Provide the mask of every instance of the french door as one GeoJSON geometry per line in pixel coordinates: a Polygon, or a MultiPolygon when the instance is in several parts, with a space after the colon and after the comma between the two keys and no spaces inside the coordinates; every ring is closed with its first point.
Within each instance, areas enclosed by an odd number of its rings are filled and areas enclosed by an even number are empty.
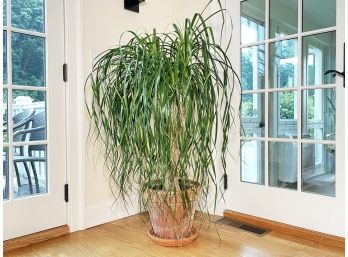
{"type": "Polygon", "coordinates": [[[343,78],[324,73],[329,70],[343,71],[344,22],[344,0],[245,0],[243,1],[226,1],[227,8],[232,14],[234,26],[233,38],[239,42],[231,53],[241,79],[241,99],[240,172],[234,172],[229,194],[229,209],[338,236],[344,236],[344,99],[343,78]]]}
{"type": "Polygon", "coordinates": [[[66,151],[65,84],[62,77],[62,65],[64,61],[64,15],[63,0],[3,0],[4,16],[3,23],[3,158],[3,189],[4,225],[4,240],[10,239],[66,224],[66,203],[64,199],[64,185],[66,181],[66,151]]]}

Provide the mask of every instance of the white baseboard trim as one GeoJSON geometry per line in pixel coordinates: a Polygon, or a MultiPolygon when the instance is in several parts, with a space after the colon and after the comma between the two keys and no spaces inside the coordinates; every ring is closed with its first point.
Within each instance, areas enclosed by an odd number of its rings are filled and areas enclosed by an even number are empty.
{"type": "Polygon", "coordinates": [[[132,204],[128,204],[127,210],[123,203],[119,203],[115,204],[114,201],[110,201],[100,204],[91,206],[87,206],[85,212],[85,229],[103,224],[109,222],[120,219],[140,213],[137,201],[132,204]]]}

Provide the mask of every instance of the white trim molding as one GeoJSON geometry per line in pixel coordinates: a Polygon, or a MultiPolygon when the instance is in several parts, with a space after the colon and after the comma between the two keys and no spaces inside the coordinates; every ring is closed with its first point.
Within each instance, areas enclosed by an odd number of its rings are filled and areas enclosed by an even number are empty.
{"type": "Polygon", "coordinates": [[[85,176],[84,172],[85,158],[84,133],[83,125],[84,119],[84,93],[83,86],[84,82],[83,75],[83,59],[82,55],[83,45],[82,12],[82,0],[69,1],[65,0],[66,36],[66,61],[68,65],[67,100],[67,129],[68,133],[67,144],[67,182],[69,185],[69,202],[67,210],[67,222],[71,232],[85,229],[85,176]]]}

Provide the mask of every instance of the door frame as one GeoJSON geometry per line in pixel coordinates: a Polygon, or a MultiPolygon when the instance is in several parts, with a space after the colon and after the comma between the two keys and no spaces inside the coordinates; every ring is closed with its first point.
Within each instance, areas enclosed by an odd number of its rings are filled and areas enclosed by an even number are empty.
{"type": "MultiPolygon", "coordinates": [[[[344,118],[347,113],[344,114],[344,90],[342,86],[343,80],[337,76],[336,85],[336,111],[337,120],[336,129],[337,136],[336,145],[337,152],[336,159],[336,197],[319,196],[314,194],[280,188],[268,187],[248,183],[240,182],[240,149],[236,150],[240,141],[240,134],[238,130],[235,133],[234,142],[230,142],[230,147],[232,147],[232,156],[229,163],[231,163],[230,170],[229,188],[226,192],[226,208],[235,211],[313,230],[343,237],[344,235],[344,208],[345,200],[344,189],[346,176],[343,171],[345,170],[344,148],[345,136],[345,129],[344,118]],[[319,212],[323,212],[328,219],[322,220],[315,215],[319,212]],[[334,206],[334,209],[326,208],[328,206],[334,206]],[[331,225],[325,227],[325,223],[331,225]]],[[[232,46],[231,53],[233,65],[239,74],[240,66],[240,48],[239,44],[240,32],[240,4],[241,0],[237,1],[226,1],[226,7],[231,13],[233,24],[232,38],[237,42],[232,42],[232,46]]],[[[343,53],[343,45],[339,44],[344,41],[344,13],[345,9],[343,0],[337,0],[337,28],[336,33],[337,39],[337,48],[336,53],[343,53]]],[[[337,55],[336,60],[336,69],[341,71],[343,68],[343,60],[342,55],[337,55]]],[[[299,0],[299,9],[302,5],[302,0],[299,0]]],[[[268,17],[268,10],[266,7],[266,17],[268,17]]],[[[267,5],[269,0],[264,0],[267,5]]],[[[267,73],[265,80],[267,83],[267,73]]],[[[239,108],[236,104],[235,109],[239,108]]],[[[268,65],[268,59],[265,64],[268,65]]],[[[238,118],[237,123],[241,121],[238,118]]]]}
{"type": "Polygon", "coordinates": [[[85,150],[86,146],[84,140],[84,112],[85,104],[84,95],[83,60],[83,41],[82,6],[82,0],[76,0],[72,1],[64,0],[65,19],[65,43],[66,54],[65,59],[68,66],[67,96],[66,94],[67,104],[67,182],[69,185],[69,199],[67,211],[67,222],[71,232],[85,229],[85,167],[85,150]]]}
{"type": "MultiPolygon", "coordinates": [[[[43,15],[44,19],[43,23],[45,28],[43,31],[33,31],[27,28],[23,29],[11,26],[11,9],[10,0],[7,0],[7,24],[2,29],[7,32],[7,60],[11,63],[7,68],[9,81],[7,81],[9,114],[8,127],[11,128],[13,122],[11,117],[14,112],[13,101],[11,91],[16,90],[38,92],[44,92],[45,103],[44,112],[38,112],[45,114],[45,138],[34,141],[21,140],[17,142],[12,137],[13,133],[12,129],[9,129],[9,139],[6,144],[10,152],[8,161],[10,169],[8,175],[10,181],[9,186],[9,196],[8,201],[3,201],[3,214],[7,219],[4,237],[9,239],[58,226],[67,224],[67,205],[64,201],[64,195],[60,193],[66,181],[66,136],[65,107],[66,85],[57,71],[59,71],[60,63],[64,62],[65,49],[64,42],[64,0],[57,2],[48,3],[47,0],[43,1],[43,15]],[[45,145],[45,156],[46,189],[44,192],[32,195],[27,194],[17,197],[14,194],[12,179],[13,177],[13,148],[16,144],[25,146],[30,145],[45,145]],[[45,68],[44,87],[35,86],[31,84],[14,84],[12,78],[12,66],[11,62],[12,58],[12,33],[19,33],[23,35],[30,36],[43,39],[44,58],[45,68]],[[22,222],[16,222],[9,218],[19,212],[27,210],[32,209],[26,214],[27,218],[22,220],[22,222]],[[34,210],[42,207],[42,204],[48,204],[51,203],[55,206],[56,210],[51,209],[38,214],[34,210]],[[56,132],[52,134],[53,128],[58,125],[64,125],[56,132]],[[56,40],[50,36],[54,31],[60,40],[56,40]],[[57,110],[57,107],[53,108],[53,106],[60,106],[63,100],[64,107],[57,110]],[[59,172],[59,165],[64,165],[63,173],[59,172]],[[46,214],[53,215],[47,218],[46,214]],[[27,222],[31,219],[36,222],[27,222]],[[53,137],[49,135],[57,134],[53,137]],[[50,172],[51,168],[54,173],[50,172]]],[[[33,163],[32,171],[35,173],[33,163]]]]}

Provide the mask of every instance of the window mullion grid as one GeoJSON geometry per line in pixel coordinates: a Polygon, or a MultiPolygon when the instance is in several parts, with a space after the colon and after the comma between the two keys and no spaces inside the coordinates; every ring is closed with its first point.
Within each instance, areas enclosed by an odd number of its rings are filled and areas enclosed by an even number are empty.
{"type": "Polygon", "coordinates": [[[337,30],[336,28],[338,27],[334,26],[332,27],[324,28],[320,29],[303,32],[299,32],[295,34],[288,35],[280,37],[270,38],[272,39],[266,39],[262,41],[252,42],[250,43],[240,44],[240,47],[245,48],[255,46],[262,44],[271,43],[288,40],[298,38],[299,35],[306,36],[310,36],[318,34],[320,34],[328,32],[333,32],[337,30]]]}
{"type": "Polygon", "coordinates": [[[15,33],[16,33],[32,36],[37,37],[44,38],[46,37],[45,33],[38,32],[29,30],[30,29],[25,29],[15,28],[11,27],[11,30],[15,33]]]}
{"type": "Polygon", "coordinates": [[[264,145],[265,149],[264,153],[265,159],[265,164],[264,162],[265,168],[264,170],[265,174],[265,186],[267,186],[268,188],[269,182],[269,158],[268,154],[269,150],[268,137],[269,121],[268,123],[269,115],[268,117],[269,109],[269,105],[268,107],[269,99],[269,92],[268,94],[269,86],[269,44],[267,41],[269,38],[269,12],[270,0],[265,0],[265,16],[266,14],[265,21],[265,31],[266,35],[265,36],[266,42],[264,43],[265,45],[265,81],[265,94],[264,98],[265,104],[264,102],[265,114],[265,141],[264,145]]]}
{"type": "MultiPolygon", "coordinates": [[[[12,33],[20,33],[26,35],[39,37],[43,38],[47,38],[46,32],[42,33],[28,30],[24,29],[12,28],[11,13],[11,0],[5,0],[7,4],[6,15],[7,13],[7,23],[3,30],[6,30],[7,34],[7,85],[2,88],[7,88],[8,110],[8,143],[4,143],[4,147],[8,147],[8,161],[9,165],[8,169],[9,185],[9,197],[8,201],[12,201],[14,199],[13,194],[13,158],[14,151],[12,147],[23,144],[13,143],[13,107],[12,103],[13,99],[13,90],[26,90],[42,91],[46,92],[46,103],[47,101],[47,93],[48,89],[47,84],[47,77],[45,76],[45,87],[39,87],[23,85],[13,85],[12,68],[12,33]]],[[[46,45],[47,43],[45,39],[45,60],[47,60],[47,52],[46,45]]],[[[28,142],[24,145],[37,144],[44,142],[28,142]]],[[[47,69],[49,68],[45,64],[45,73],[47,76],[48,72],[47,69]]],[[[45,19],[45,28],[47,28],[47,19],[45,19]]],[[[45,2],[45,13],[47,13],[46,8],[47,4],[45,2]]],[[[48,143],[46,140],[44,143],[47,145],[48,143]]],[[[46,115],[47,113],[47,105],[46,107],[46,115]]]]}
{"type": "MultiPolygon", "coordinates": [[[[244,90],[240,93],[242,94],[246,94],[265,93],[269,93],[284,92],[301,90],[305,90],[312,89],[310,90],[321,89],[325,89],[336,88],[336,85],[334,84],[321,84],[323,85],[306,86],[292,87],[274,88],[261,89],[253,90],[244,90]]],[[[305,81],[305,76],[303,76],[302,80],[305,81]]]]}
{"type": "Polygon", "coordinates": [[[302,136],[302,93],[303,93],[301,89],[304,82],[302,75],[303,66],[302,57],[302,41],[303,37],[302,32],[302,18],[303,0],[299,0],[298,3],[298,34],[299,32],[297,48],[298,46],[298,57],[297,74],[298,72],[297,81],[297,121],[298,119],[297,126],[297,191],[301,191],[302,189],[302,146],[301,142],[302,136]]]}

